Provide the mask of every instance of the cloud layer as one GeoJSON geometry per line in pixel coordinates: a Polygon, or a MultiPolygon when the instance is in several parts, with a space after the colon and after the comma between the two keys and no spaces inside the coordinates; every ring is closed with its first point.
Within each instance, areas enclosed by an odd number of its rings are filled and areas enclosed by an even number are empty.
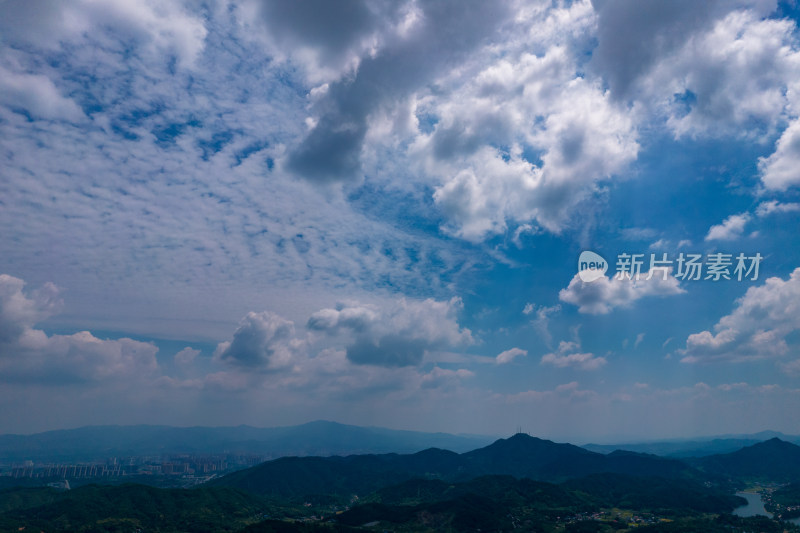
{"type": "Polygon", "coordinates": [[[785,356],[789,351],[786,336],[800,329],[800,269],[795,269],[786,280],[773,277],[766,280],[763,285],[749,288],[743,297],[737,300],[735,308],[731,314],[722,317],[714,327],[714,331],[705,331],[691,334],[686,341],[686,348],[680,352],[684,363],[693,363],[718,360],[739,361],[785,356]]]}

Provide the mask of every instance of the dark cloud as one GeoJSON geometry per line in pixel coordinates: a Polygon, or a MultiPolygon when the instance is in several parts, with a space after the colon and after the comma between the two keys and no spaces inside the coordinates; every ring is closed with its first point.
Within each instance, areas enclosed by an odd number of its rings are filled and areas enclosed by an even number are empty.
{"type": "Polygon", "coordinates": [[[409,339],[397,334],[391,334],[381,337],[376,341],[365,338],[360,338],[346,349],[347,359],[356,364],[364,364],[391,367],[416,366],[422,362],[426,347],[429,343],[421,339],[409,339]]]}
{"type": "Polygon", "coordinates": [[[422,362],[426,351],[442,349],[446,347],[472,343],[471,331],[458,325],[455,315],[462,305],[459,299],[455,298],[448,301],[437,301],[430,299],[422,301],[401,300],[393,307],[384,309],[356,303],[341,305],[336,309],[324,309],[312,314],[307,325],[309,329],[349,337],[346,347],[347,359],[354,364],[390,367],[417,366],[422,362]]]}
{"type": "Polygon", "coordinates": [[[652,66],[667,57],[686,42],[692,35],[710,26],[713,22],[727,13],[741,7],[757,4],[761,11],[772,11],[774,2],[757,2],[721,0],[647,0],[591,0],[598,15],[598,45],[593,54],[593,66],[603,75],[615,97],[624,98],[629,97],[638,78],[649,71],[652,66]]]}
{"type": "Polygon", "coordinates": [[[294,336],[294,330],[293,323],[271,312],[250,312],[242,320],[231,341],[220,343],[214,356],[220,360],[236,366],[254,368],[267,366],[275,356],[286,355],[289,351],[289,346],[294,336]]]}
{"type": "Polygon", "coordinates": [[[376,3],[359,0],[342,0],[334,2],[327,0],[298,0],[292,1],[269,0],[259,2],[260,14],[268,30],[279,46],[287,47],[308,46],[318,51],[322,60],[338,62],[348,52],[358,45],[360,40],[366,37],[379,28],[383,19],[389,13],[383,13],[381,8],[390,7],[376,3]]]}
{"type": "Polygon", "coordinates": [[[440,1],[419,2],[420,18],[405,35],[393,37],[376,55],[362,60],[355,77],[343,79],[331,85],[327,95],[319,102],[317,110],[321,115],[315,127],[288,158],[288,169],[310,180],[324,182],[357,179],[360,174],[360,151],[367,129],[367,117],[385,102],[395,102],[427,83],[446,66],[457,65],[467,57],[468,53],[492,35],[509,14],[506,4],[499,2],[454,2],[440,1]]]}

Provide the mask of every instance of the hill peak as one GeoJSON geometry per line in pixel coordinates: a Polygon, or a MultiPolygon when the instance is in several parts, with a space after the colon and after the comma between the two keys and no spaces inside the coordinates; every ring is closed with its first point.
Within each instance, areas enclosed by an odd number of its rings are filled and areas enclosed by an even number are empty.
{"type": "Polygon", "coordinates": [[[790,450],[800,450],[800,447],[790,442],[781,439],[777,437],[774,437],[770,439],[753,445],[748,448],[755,449],[770,449],[775,450],[779,449],[790,450]]]}

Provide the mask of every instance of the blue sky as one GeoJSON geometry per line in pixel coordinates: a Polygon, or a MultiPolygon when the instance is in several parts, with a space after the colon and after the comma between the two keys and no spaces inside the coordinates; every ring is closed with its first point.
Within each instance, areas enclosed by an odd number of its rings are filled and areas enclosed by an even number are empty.
{"type": "Polygon", "coordinates": [[[29,432],[91,424],[284,425],[325,418],[353,424],[436,431],[506,434],[520,426],[533,435],[578,442],[698,436],[772,429],[800,434],[800,193],[800,22],[794,3],[765,0],[639,2],[634,0],[473,2],[261,1],[8,0],[0,9],[0,432],[29,432]],[[750,257],[762,256],[757,279],[681,279],[675,262],[681,254],[721,254],[750,257]],[[643,254],[646,275],[651,253],[674,262],[639,279],[615,276],[619,254],[643,254]],[[587,283],[578,276],[578,257],[584,249],[598,253],[610,264],[605,276],[587,283]]]}

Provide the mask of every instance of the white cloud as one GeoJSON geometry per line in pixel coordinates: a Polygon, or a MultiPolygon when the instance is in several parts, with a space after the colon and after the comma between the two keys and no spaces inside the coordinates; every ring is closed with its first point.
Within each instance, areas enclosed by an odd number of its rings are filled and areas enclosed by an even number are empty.
{"type": "Polygon", "coordinates": [[[783,363],[779,366],[785,373],[794,376],[800,375],[800,359],[796,359],[787,363],[783,363]]]}
{"type": "Polygon", "coordinates": [[[474,377],[474,373],[465,369],[444,369],[436,366],[429,372],[423,375],[421,379],[421,388],[447,388],[457,386],[462,380],[474,377]]]}
{"type": "MultiPolygon", "coordinates": [[[[421,360],[427,353],[449,346],[462,346],[473,342],[470,332],[457,324],[454,315],[461,306],[459,299],[447,301],[399,299],[391,307],[351,302],[312,313],[307,322],[308,333],[297,333],[292,322],[273,312],[250,312],[243,319],[230,340],[219,343],[205,375],[198,377],[195,371],[189,379],[164,378],[159,381],[168,388],[229,392],[242,394],[265,389],[295,399],[306,394],[339,402],[391,394],[403,396],[424,390],[454,391],[466,379],[475,376],[471,370],[434,367],[430,370],[421,360]]],[[[188,347],[177,355],[195,359],[196,353],[188,347]]],[[[437,361],[435,357],[426,362],[437,361]]]]}
{"type": "Polygon", "coordinates": [[[421,365],[426,352],[471,344],[473,340],[470,330],[459,326],[456,315],[463,305],[458,297],[445,302],[429,299],[418,301],[403,298],[390,307],[381,309],[375,306],[366,306],[356,302],[341,304],[337,309],[324,309],[312,314],[308,321],[308,328],[313,331],[321,331],[334,335],[342,334],[348,337],[347,357],[352,363],[394,367],[421,365]]]}
{"type": "Polygon", "coordinates": [[[528,351],[515,347],[508,350],[506,350],[497,355],[495,359],[497,364],[506,364],[512,362],[516,358],[522,356],[527,356],[528,351]]]}
{"type": "Polygon", "coordinates": [[[25,293],[23,280],[2,273],[0,277],[0,380],[19,382],[41,382],[55,384],[82,382],[98,382],[102,380],[141,380],[153,375],[158,366],[155,356],[158,350],[155,345],[126,338],[111,340],[99,339],[86,330],[70,335],[49,335],[33,326],[59,310],[62,304],[55,286],[49,283],[30,294],[25,293]]]}
{"type": "Polygon", "coordinates": [[[250,312],[242,320],[231,341],[226,341],[219,344],[214,354],[214,358],[222,362],[235,366],[252,369],[280,367],[290,363],[294,351],[303,343],[295,338],[294,324],[272,312],[267,311],[259,313],[250,312]]]}
{"type": "Polygon", "coordinates": [[[769,132],[777,126],[786,108],[788,87],[793,83],[798,71],[798,44],[793,32],[795,25],[791,20],[766,18],[776,7],[774,2],[689,2],[683,1],[651,3],[612,0],[598,5],[599,43],[593,64],[607,76],[615,97],[634,99],[664,114],[675,136],[750,134],[755,131],[769,132]]]}
{"type": "Polygon", "coordinates": [[[705,238],[706,241],[717,240],[732,240],[741,236],[747,223],[749,222],[751,217],[747,212],[742,214],[732,215],[726,218],[721,224],[712,226],[709,230],[705,238]]]}
{"type": "Polygon", "coordinates": [[[14,109],[23,109],[35,117],[49,119],[61,119],[75,121],[85,118],[82,110],[72,99],[64,97],[52,81],[44,75],[12,72],[0,65],[0,103],[14,109]]]}
{"type": "Polygon", "coordinates": [[[575,367],[582,370],[596,370],[605,365],[607,361],[604,357],[600,357],[588,352],[580,352],[581,348],[579,343],[575,341],[560,341],[557,351],[546,354],[541,358],[541,363],[554,366],[560,368],[571,367],[575,367]]]}
{"type": "Polygon", "coordinates": [[[549,330],[549,323],[550,317],[561,311],[561,305],[557,304],[553,306],[537,306],[532,303],[527,303],[523,310],[524,315],[536,314],[532,321],[533,326],[542,338],[546,345],[550,345],[552,341],[552,336],[549,330]]]}
{"type": "Polygon", "coordinates": [[[768,278],[763,285],[749,288],[743,297],[736,301],[736,307],[731,314],[722,317],[714,327],[714,331],[704,331],[690,335],[687,339],[685,349],[679,351],[682,362],[689,363],[718,360],[739,361],[784,356],[789,350],[786,340],[787,335],[800,329],[800,268],[797,268],[786,281],[776,277],[768,278]]]}
{"type": "Polygon", "coordinates": [[[682,49],[694,39],[706,32],[729,12],[744,7],[754,8],[761,17],[774,9],[774,2],[718,1],[695,2],[691,0],[675,0],[667,2],[639,2],[635,0],[607,0],[602,2],[594,2],[593,6],[597,12],[597,32],[599,44],[593,55],[593,65],[608,78],[612,91],[620,98],[632,97],[648,81],[647,77],[661,68],[664,61],[682,55],[682,49]]]}
{"type": "Polygon", "coordinates": [[[633,227],[621,229],[619,233],[623,239],[631,241],[640,241],[649,240],[655,237],[658,233],[657,231],[651,228],[643,227],[633,227]]]}
{"type": "Polygon", "coordinates": [[[759,169],[762,180],[767,189],[782,191],[800,184],[800,173],[798,169],[800,165],[800,120],[794,120],[783,132],[777,142],[775,151],[768,157],[759,159],[759,169]]]}
{"type": "Polygon", "coordinates": [[[785,95],[787,83],[797,74],[798,50],[797,43],[792,35],[795,25],[790,20],[759,19],[760,15],[754,10],[732,12],[717,22],[710,31],[689,41],[677,58],[666,62],[664,74],[656,72],[652,79],[653,90],[668,88],[672,96],[690,90],[694,96],[691,102],[674,104],[669,123],[677,135],[702,133],[709,136],[735,132],[735,128],[744,126],[744,130],[775,126],[783,113],[786,102],[785,95]],[[691,109],[685,114],[680,111],[681,105],[688,105],[691,109]]]}
{"type": "Polygon", "coordinates": [[[186,347],[175,354],[174,358],[174,362],[179,366],[188,367],[195,361],[196,357],[200,354],[200,350],[194,349],[190,347],[186,347]]]}
{"type": "MultiPolygon", "coordinates": [[[[469,59],[472,51],[487,43],[512,13],[508,1],[473,4],[470,9],[461,9],[457,2],[449,3],[417,4],[404,14],[400,9],[398,18],[409,20],[406,15],[411,14],[415,24],[400,24],[404,29],[392,35],[384,34],[385,40],[372,48],[369,55],[362,57],[353,73],[332,83],[324,97],[313,103],[314,127],[280,162],[281,166],[296,175],[316,183],[358,182],[363,178],[362,159],[370,125],[387,110],[396,107],[407,112],[408,107],[401,105],[417,91],[422,90],[448,69],[456,68],[469,59]]],[[[367,20],[351,21],[336,6],[332,24],[320,16],[330,10],[312,11],[290,8],[294,21],[303,25],[314,19],[326,32],[299,31],[304,41],[323,38],[327,43],[326,50],[333,50],[331,42],[349,41],[355,37],[346,30],[353,28],[358,33],[366,29],[361,23],[368,25],[367,20]]],[[[358,12],[363,11],[359,2],[352,2],[348,5],[358,12]]]]}
{"type": "Polygon", "coordinates": [[[788,123],[777,142],[774,154],[759,159],[759,171],[765,188],[781,191],[800,183],[800,176],[795,170],[800,164],[800,123],[798,119],[797,82],[800,71],[800,47],[795,20],[767,17],[777,8],[774,1],[706,2],[667,2],[650,4],[625,0],[613,0],[598,4],[598,47],[594,54],[593,65],[606,76],[615,97],[633,100],[663,116],[676,137],[718,136],[733,135],[764,139],[780,130],[783,123],[788,123]]]}
{"type": "Polygon", "coordinates": [[[756,210],[756,215],[760,217],[768,216],[774,214],[780,214],[800,211],[800,203],[782,203],[776,200],[772,200],[770,201],[765,201],[759,204],[756,210]]]}
{"type": "Polygon", "coordinates": [[[644,332],[637,334],[635,341],[634,342],[634,349],[638,347],[644,339],[646,335],[644,332]]]}
{"type": "MultiPolygon", "coordinates": [[[[78,295],[71,310],[74,315],[102,322],[103,329],[164,337],[184,334],[186,339],[216,341],[228,334],[236,319],[267,301],[286,301],[285,316],[300,321],[324,302],[350,297],[381,299],[368,294],[390,278],[397,290],[442,298],[453,293],[447,286],[479,259],[461,246],[374,216],[366,207],[374,198],[363,198],[364,205],[352,205],[348,198],[280,173],[276,163],[293,139],[300,139],[305,99],[288,85],[303,83],[264,61],[257,48],[247,48],[223,15],[211,13],[216,31],[230,36],[237,45],[208,47],[196,71],[172,70],[168,59],[93,45],[93,41],[74,41],[58,67],[42,66],[41,53],[12,50],[18,64],[12,70],[50,78],[63,95],[86,106],[89,117],[79,124],[33,119],[0,106],[4,205],[0,213],[0,226],[14,229],[15,239],[0,241],[0,258],[36,279],[51,279],[78,295]],[[231,79],[231,65],[241,65],[241,70],[231,79]],[[104,297],[106,290],[118,295],[118,300],[104,297]],[[82,267],[87,264],[103,265],[96,270],[82,267]],[[29,250],[39,250],[42,255],[34,259],[29,250]]],[[[97,28],[92,37],[106,38],[111,31],[97,28]]],[[[393,204],[398,199],[381,193],[379,199],[393,204]]]]}
{"type": "Polygon", "coordinates": [[[62,41],[69,40],[79,41],[91,33],[94,38],[103,39],[100,35],[92,33],[98,28],[113,28],[114,39],[131,39],[147,47],[152,47],[152,53],[174,52],[182,64],[192,65],[203,50],[207,31],[201,17],[188,14],[179,0],[157,1],[148,0],[133,2],[122,0],[66,0],[62,1],[40,0],[29,0],[24,2],[8,1],[0,3],[0,29],[5,39],[13,43],[24,42],[37,46],[58,47],[62,41]]]}
{"type": "Polygon", "coordinates": [[[596,397],[597,393],[593,390],[581,389],[579,382],[574,381],[558,385],[549,390],[537,390],[533,389],[511,394],[501,396],[504,401],[511,404],[547,401],[569,400],[587,400],[585,399],[596,397]]]}
{"type": "Polygon", "coordinates": [[[554,45],[540,56],[525,52],[505,57],[478,73],[475,79],[453,89],[452,95],[425,100],[425,111],[440,118],[432,132],[419,134],[410,151],[426,159],[425,171],[440,180],[433,198],[450,221],[443,229],[468,240],[477,241],[505,231],[509,223],[524,225],[532,221],[549,231],[558,233],[568,225],[575,207],[590,197],[601,182],[622,171],[639,153],[635,132],[630,117],[612,103],[599,84],[576,75],[575,67],[564,46],[554,45]],[[496,149],[497,145],[510,146],[507,151],[496,149]],[[539,154],[532,160],[526,150],[539,154]]]}
{"type": "Polygon", "coordinates": [[[290,2],[251,0],[232,5],[239,22],[251,37],[261,42],[267,53],[279,62],[291,61],[301,66],[308,81],[316,84],[338,80],[345,75],[355,76],[362,60],[380,53],[384,47],[394,39],[401,39],[418,26],[420,13],[413,3],[401,3],[383,4],[376,2],[357,0],[347,0],[334,5],[329,2],[313,0],[302,5],[290,2]]]}
{"type": "Polygon", "coordinates": [[[652,276],[648,279],[649,273],[642,273],[636,280],[627,275],[621,278],[615,274],[612,278],[604,276],[592,282],[584,283],[576,273],[567,288],[559,290],[559,300],[578,306],[579,312],[590,314],[607,314],[617,307],[628,307],[641,298],[653,296],[660,297],[681,294],[687,292],[679,286],[678,280],[671,275],[671,270],[667,270],[665,277],[664,268],[655,267],[652,276]]]}

